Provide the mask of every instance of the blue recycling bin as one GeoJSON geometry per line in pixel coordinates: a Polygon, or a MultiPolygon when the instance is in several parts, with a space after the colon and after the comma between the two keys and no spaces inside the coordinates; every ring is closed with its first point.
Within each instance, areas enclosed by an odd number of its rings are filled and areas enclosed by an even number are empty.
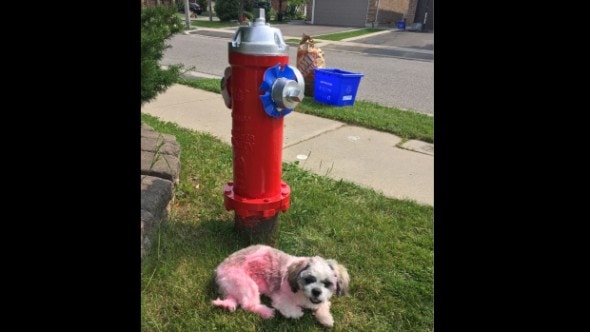
{"type": "Polygon", "coordinates": [[[347,71],[335,68],[315,68],[314,93],[314,99],[320,102],[340,107],[341,106],[350,106],[354,104],[360,81],[364,74],[347,71]]]}
{"type": "Polygon", "coordinates": [[[406,24],[405,20],[401,20],[397,21],[397,28],[403,30],[405,30],[405,22],[406,24]]]}

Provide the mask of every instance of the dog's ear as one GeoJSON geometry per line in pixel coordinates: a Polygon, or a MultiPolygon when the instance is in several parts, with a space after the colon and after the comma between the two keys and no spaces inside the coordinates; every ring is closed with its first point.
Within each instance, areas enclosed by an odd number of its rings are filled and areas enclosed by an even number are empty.
{"type": "Polygon", "coordinates": [[[299,290],[299,285],[297,281],[298,278],[300,273],[306,269],[309,268],[309,261],[306,259],[293,264],[289,265],[288,270],[288,274],[287,278],[292,291],[295,293],[299,290]]]}
{"type": "Polygon", "coordinates": [[[336,272],[337,278],[337,287],[336,294],[340,296],[345,295],[348,293],[349,286],[349,282],[350,278],[346,268],[333,259],[328,259],[327,261],[331,268],[336,272]]]}

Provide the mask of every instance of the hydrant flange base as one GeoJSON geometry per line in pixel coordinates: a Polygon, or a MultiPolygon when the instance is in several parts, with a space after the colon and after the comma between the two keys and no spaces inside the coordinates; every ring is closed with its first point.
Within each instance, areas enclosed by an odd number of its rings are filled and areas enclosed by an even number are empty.
{"type": "Polygon", "coordinates": [[[242,218],[258,217],[265,218],[269,218],[275,215],[279,212],[285,212],[289,209],[290,203],[290,187],[285,182],[281,181],[281,190],[280,194],[273,197],[257,198],[252,198],[242,197],[236,194],[233,190],[234,186],[233,182],[228,182],[224,187],[224,203],[226,210],[234,210],[237,215],[242,218]]]}

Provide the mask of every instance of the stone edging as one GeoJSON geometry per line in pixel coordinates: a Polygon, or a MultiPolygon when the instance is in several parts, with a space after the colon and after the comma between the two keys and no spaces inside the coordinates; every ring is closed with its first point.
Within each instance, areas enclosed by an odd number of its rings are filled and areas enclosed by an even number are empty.
{"type": "Polygon", "coordinates": [[[160,134],[148,125],[142,124],[141,127],[141,257],[143,258],[145,254],[149,249],[152,241],[150,239],[158,225],[167,220],[170,209],[170,204],[174,198],[174,191],[176,186],[179,182],[180,162],[180,147],[174,136],[165,134],[160,134]]]}

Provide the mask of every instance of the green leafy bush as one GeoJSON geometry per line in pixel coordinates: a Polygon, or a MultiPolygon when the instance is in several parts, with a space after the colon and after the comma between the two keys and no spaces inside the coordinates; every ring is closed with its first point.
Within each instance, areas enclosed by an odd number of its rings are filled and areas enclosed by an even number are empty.
{"type": "Polygon", "coordinates": [[[161,5],[162,6],[143,7],[141,11],[141,104],[151,100],[160,93],[176,82],[180,74],[181,65],[170,66],[165,70],[160,68],[159,61],[162,59],[165,49],[169,47],[165,42],[175,34],[183,30],[183,26],[180,17],[176,16],[177,7],[173,6],[161,5]]]}
{"type": "Polygon", "coordinates": [[[214,9],[216,14],[218,18],[222,21],[238,20],[239,6],[239,0],[217,0],[215,4],[215,8],[214,9]]]}
{"type": "Polygon", "coordinates": [[[196,3],[200,6],[203,11],[207,11],[208,9],[208,0],[196,0],[196,3]]]}
{"type": "Polygon", "coordinates": [[[292,20],[296,20],[305,19],[305,17],[300,9],[301,4],[289,2],[287,5],[285,12],[285,17],[288,19],[292,20]]]}
{"type": "Polygon", "coordinates": [[[253,13],[246,11],[244,11],[244,15],[249,21],[253,21],[253,17],[254,17],[253,13]]]}
{"type": "MultiPolygon", "coordinates": [[[[222,21],[238,20],[239,10],[240,4],[240,0],[217,0],[214,9],[216,14],[218,18],[222,21]]],[[[244,0],[243,6],[244,15],[251,21],[258,17],[258,9],[259,5],[265,8],[270,8],[270,2],[263,1],[249,0],[244,0]]],[[[267,23],[270,19],[270,10],[266,10],[265,15],[267,23]]]]}

